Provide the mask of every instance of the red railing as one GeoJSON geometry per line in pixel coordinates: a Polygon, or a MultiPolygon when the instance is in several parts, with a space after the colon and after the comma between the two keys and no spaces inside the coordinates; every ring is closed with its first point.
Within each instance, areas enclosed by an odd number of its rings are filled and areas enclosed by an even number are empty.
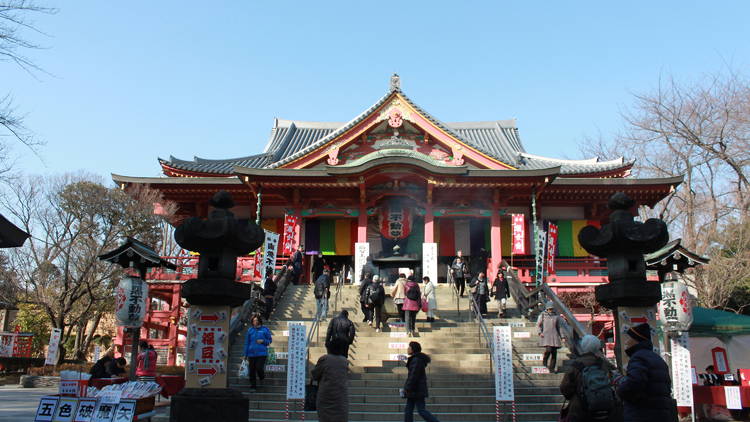
{"type": "MultiPolygon", "coordinates": [[[[555,272],[547,275],[546,280],[549,284],[560,283],[572,283],[601,284],[607,282],[607,263],[606,259],[595,257],[588,257],[566,258],[557,257],[554,264],[555,272]]],[[[536,264],[534,258],[530,258],[515,258],[511,261],[509,258],[505,258],[516,270],[519,280],[525,284],[535,284],[535,270],[536,264]]]]}
{"type": "MultiPolygon", "coordinates": [[[[147,275],[147,280],[179,281],[183,281],[197,277],[198,265],[199,256],[171,256],[163,257],[164,259],[173,263],[177,266],[177,270],[171,270],[160,268],[155,268],[150,270],[147,275]]],[[[255,264],[255,256],[247,256],[245,257],[238,257],[237,264],[236,280],[244,282],[259,281],[258,279],[253,277],[253,268],[255,264]]],[[[279,269],[288,261],[288,257],[284,256],[277,256],[276,263],[276,268],[279,269]]]]}

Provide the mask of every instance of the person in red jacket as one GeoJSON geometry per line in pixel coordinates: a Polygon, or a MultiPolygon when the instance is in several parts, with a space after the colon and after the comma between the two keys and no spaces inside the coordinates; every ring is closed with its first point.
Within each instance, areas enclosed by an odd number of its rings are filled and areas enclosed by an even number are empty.
{"type": "Polygon", "coordinates": [[[157,354],[155,350],[149,346],[147,342],[142,340],[139,344],[140,353],[138,355],[136,359],[136,377],[155,377],[156,375],[157,354]]]}

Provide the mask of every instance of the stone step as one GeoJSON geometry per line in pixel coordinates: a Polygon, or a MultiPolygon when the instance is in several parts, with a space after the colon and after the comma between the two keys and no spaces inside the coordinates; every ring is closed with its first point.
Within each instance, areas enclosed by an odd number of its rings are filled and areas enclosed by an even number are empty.
{"type": "MultiPolygon", "coordinates": [[[[432,412],[439,420],[447,422],[454,421],[470,422],[479,421],[485,422],[496,419],[496,411],[486,412],[467,413],[461,412],[445,412],[432,412]]],[[[350,410],[348,420],[353,421],[403,421],[403,412],[370,411],[360,412],[350,410]]],[[[553,421],[559,414],[559,407],[556,411],[539,412],[535,411],[529,412],[516,411],[517,421],[553,421]]],[[[269,410],[261,409],[251,411],[249,421],[262,421],[267,420],[271,421],[282,420],[286,420],[286,410],[269,410]]],[[[317,421],[317,416],[316,412],[305,412],[304,421],[317,421]]],[[[302,420],[298,417],[300,412],[296,412],[291,415],[291,420],[302,420]]]]}

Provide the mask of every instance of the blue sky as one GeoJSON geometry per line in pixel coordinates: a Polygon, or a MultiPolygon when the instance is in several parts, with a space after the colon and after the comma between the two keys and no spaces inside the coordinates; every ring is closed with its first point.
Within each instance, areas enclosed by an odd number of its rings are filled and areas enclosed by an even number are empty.
{"type": "Polygon", "coordinates": [[[528,152],[557,157],[578,157],[578,144],[584,136],[610,136],[622,126],[620,112],[632,102],[632,93],[653,89],[661,75],[688,81],[730,68],[742,71],[750,65],[750,3],[742,1],[708,2],[499,2],[378,1],[220,2],[170,1],[149,2],[60,1],[44,3],[60,8],[56,15],[34,17],[37,26],[50,36],[29,35],[47,48],[27,54],[53,76],[38,73],[35,78],[7,62],[0,62],[0,93],[11,92],[18,110],[27,115],[26,123],[46,145],[41,150],[43,162],[18,145],[18,168],[26,172],[49,174],[83,169],[107,177],[110,172],[149,177],[160,174],[157,156],[226,158],[261,153],[275,117],[303,120],[348,121],[385,93],[391,72],[400,73],[404,92],[442,121],[491,120],[517,118],[522,139],[528,152]]]}

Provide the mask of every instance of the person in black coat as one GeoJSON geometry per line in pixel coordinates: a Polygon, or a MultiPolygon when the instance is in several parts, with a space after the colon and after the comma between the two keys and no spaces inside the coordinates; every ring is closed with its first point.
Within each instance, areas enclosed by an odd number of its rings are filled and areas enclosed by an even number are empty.
{"type": "Polygon", "coordinates": [[[385,291],[383,286],[380,282],[379,275],[374,275],[372,281],[365,292],[366,298],[366,305],[370,313],[371,321],[374,319],[374,324],[377,332],[380,332],[381,328],[384,324],[383,315],[383,306],[385,302],[385,291]]]}
{"type": "Polygon", "coordinates": [[[314,260],[312,267],[313,280],[317,280],[323,272],[325,270],[326,262],[323,256],[322,252],[318,252],[318,254],[314,260]]]}
{"type": "Polygon", "coordinates": [[[367,290],[372,282],[372,274],[366,273],[363,279],[359,288],[359,296],[360,308],[363,314],[363,322],[368,322],[371,327],[372,323],[372,309],[367,306],[367,290]]]}
{"type": "Polygon", "coordinates": [[[426,372],[426,367],[431,361],[428,355],[422,353],[422,349],[420,343],[413,341],[409,343],[407,351],[409,357],[406,363],[408,373],[403,390],[403,395],[408,400],[406,401],[404,422],[413,422],[413,413],[415,405],[419,414],[425,421],[432,422],[439,422],[439,420],[425,409],[425,398],[428,397],[428,390],[426,372]]]}
{"type": "Polygon", "coordinates": [[[277,285],[274,281],[272,276],[268,276],[264,285],[262,293],[265,299],[265,306],[263,318],[264,320],[268,320],[273,309],[274,300],[274,296],[277,289],[277,285]]]}
{"type": "Polygon", "coordinates": [[[644,323],[628,329],[625,339],[626,352],[630,359],[627,366],[626,375],[619,380],[616,391],[618,395],[623,401],[625,422],[676,421],[677,410],[675,401],[671,398],[671,381],[668,367],[664,360],[653,351],[650,328],[648,324],[644,323]]]}
{"type": "Polygon", "coordinates": [[[91,379],[106,378],[110,378],[110,375],[107,374],[107,365],[114,360],[114,356],[115,352],[114,349],[110,349],[105,352],[104,356],[95,363],[90,370],[91,379]]]}
{"type": "Polygon", "coordinates": [[[474,298],[479,309],[479,313],[484,316],[487,312],[487,303],[489,300],[489,288],[487,279],[484,272],[479,272],[470,284],[472,290],[472,294],[474,298]]]}
{"type": "Polygon", "coordinates": [[[127,362],[125,358],[119,357],[111,361],[106,364],[106,374],[108,378],[124,377],[126,373],[125,369],[127,362]]]}
{"type": "Polygon", "coordinates": [[[295,284],[299,284],[303,269],[304,245],[299,245],[296,251],[290,256],[289,261],[289,268],[292,272],[292,282],[295,284]]]}
{"type": "Polygon", "coordinates": [[[503,269],[500,269],[497,274],[492,286],[491,292],[491,296],[495,298],[498,303],[498,318],[505,318],[507,300],[510,296],[510,291],[507,279],[506,278],[503,269]]]}
{"type": "Polygon", "coordinates": [[[462,255],[462,251],[458,249],[456,258],[452,262],[450,267],[450,271],[454,281],[456,290],[462,298],[464,296],[466,280],[466,278],[470,278],[470,273],[465,259],[462,255]]]}
{"type": "Polygon", "coordinates": [[[332,319],[328,327],[325,341],[325,345],[329,354],[337,354],[348,358],[349,346],[353,343],[356,334],[356,330],[353,323],[348,318],[348,311],[343,309],[339,315],[332,319]]]}

